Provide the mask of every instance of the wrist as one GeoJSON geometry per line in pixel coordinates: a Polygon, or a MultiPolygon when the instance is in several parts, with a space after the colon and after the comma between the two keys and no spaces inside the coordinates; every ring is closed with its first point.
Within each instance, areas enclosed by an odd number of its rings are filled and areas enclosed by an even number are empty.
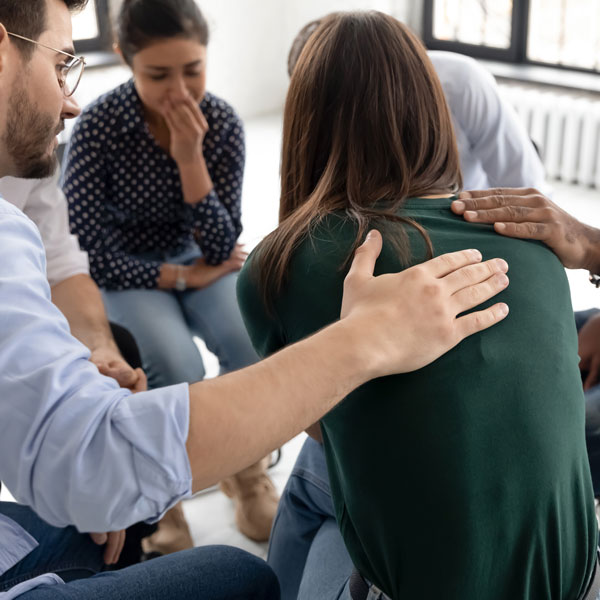
{"type": "Polygon", "coordinates": [[[321,332],[324,360],[333,358],[335,364],[331,366],[341,384],[348,388],[341,392],[346,395],[361,385],[372,379],[382,375],[381,362],[379,355],[379,347],[369,347],[368,327],[362,327],[358,320],[352,317],[347,317],[329,326],[321,332]]]}
{"type": "Polygon", "coordinates": [[[600,230],[594,228],[586,225],[584,232],[584,238],[586,242],[584,264],[580,267],[587,269],[591,274],[600,275],[600,230]]]}

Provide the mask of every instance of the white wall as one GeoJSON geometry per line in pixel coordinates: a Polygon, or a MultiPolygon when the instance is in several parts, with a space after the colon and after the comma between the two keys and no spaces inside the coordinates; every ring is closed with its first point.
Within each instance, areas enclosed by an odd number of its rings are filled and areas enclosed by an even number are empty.
{"type": "MultiPolygon", "coordinates": [[[[306,22],[336,10],[374,9],[393,14],[418,30],[420,14],[418,8],[423,0],[200,0],[199,4],[208,20],[211,30],[211,38],[208,57],[208,89],[227,100],[236,108],[244,119],[281,110],[283,105],[288,83],[286,68],[288,50],[296,34],[306,22]]],[[[111,0],[111,7],[114,15],[121,0],[111,0]]]]}

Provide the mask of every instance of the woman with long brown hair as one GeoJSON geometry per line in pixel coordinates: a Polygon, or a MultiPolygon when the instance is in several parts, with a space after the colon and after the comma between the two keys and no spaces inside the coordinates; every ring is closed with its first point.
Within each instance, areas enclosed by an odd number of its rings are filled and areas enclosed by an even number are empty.
{"type": "Polygon", "coordinates": [[[395,600],[421,598],[512,600],[519,598],[585,598],[596,564],[597,529],[584,438],[584,404],[578,368],[576,337],[565,274],[555,256],[541,245],[496,236],[489,226],[474,226],[453,215],[449,205],[462,183],[452,125],[438,80],[420,42],[397,20],[377,12],[335,14],[325,18],[303,49],[293,74],[284,114],[280,226],[254,251],[238,282],[238,295],[249,332],[259,353],[265,356],[336,321],[348,257],[370,227],[377,227],[384,233],[384,246],[376,272],[387,273],[425,260],[430,255],[475,246],[489,256],[503,256],[511,265],[511,286],[503,294],[512,312],[500,326],[468,339],[433,364],[416,372],[372,381],[356,391],[320,421],[337,520],[351,558],[375,598],[380,591],[395,600]]]}

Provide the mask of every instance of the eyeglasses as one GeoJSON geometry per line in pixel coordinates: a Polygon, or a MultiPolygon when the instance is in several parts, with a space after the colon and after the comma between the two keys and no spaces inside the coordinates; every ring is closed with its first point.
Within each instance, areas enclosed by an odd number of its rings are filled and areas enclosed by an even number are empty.
{"type": "Polygon", "coordinates": [[[59,68],[57,75],[59,85],[63,91],[64,97],[69,97],[73,95],[79,84],[86,64],[84,57],[78,57],[66,52],[46,45],[26,37],[14,33],[6,32],[11,36],[23,40],[64,55],[70,59],[67,63],[56,66],[59,68]]]}

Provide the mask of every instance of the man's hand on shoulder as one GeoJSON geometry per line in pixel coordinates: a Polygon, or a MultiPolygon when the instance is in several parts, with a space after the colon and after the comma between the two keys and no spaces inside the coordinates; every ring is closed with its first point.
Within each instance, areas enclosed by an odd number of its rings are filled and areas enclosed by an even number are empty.
{"type": "Polygon", "coordinates": [[[493,224],[497,233],[510,237],[540,240],[553,250],[565,267],[586,269],[598,275],[600,269],[600,231],[577,220],[535,189],[521,188],[519,189],[498,189],[462,192],[458,199],[452,203],[452,210],[470,222],[493,224]]]}
{"type": "Polygon", "coordinates": [[[499,258],[483,262],[478,250],[467,250],[443,255],[399,273],[373,277],[374,266],[382,248],[381,233],[372,231],[357,252],[344,284],[344,295],[341,313],[342,320],[355,329],[373,377],[416,370],[432,362],[456,345],[466,337],[489,327],[504,319],[508,313],[508,306],[502,303],[459,317],[463,313],[492,298],[508,286],[507,263],[499,258]]]}
{"type": "Polygon", "coordinates": [[[116,348],[105,347],[101,347],[93,350],[90,357],[90,361],[96,365],[100,373],[106,376],[114,378],[118,382],[121,387],[126,388],[135,393],[147,390],[147,381],[146,376],[142,369],[133,369],[123,358],[116,348]]]}

